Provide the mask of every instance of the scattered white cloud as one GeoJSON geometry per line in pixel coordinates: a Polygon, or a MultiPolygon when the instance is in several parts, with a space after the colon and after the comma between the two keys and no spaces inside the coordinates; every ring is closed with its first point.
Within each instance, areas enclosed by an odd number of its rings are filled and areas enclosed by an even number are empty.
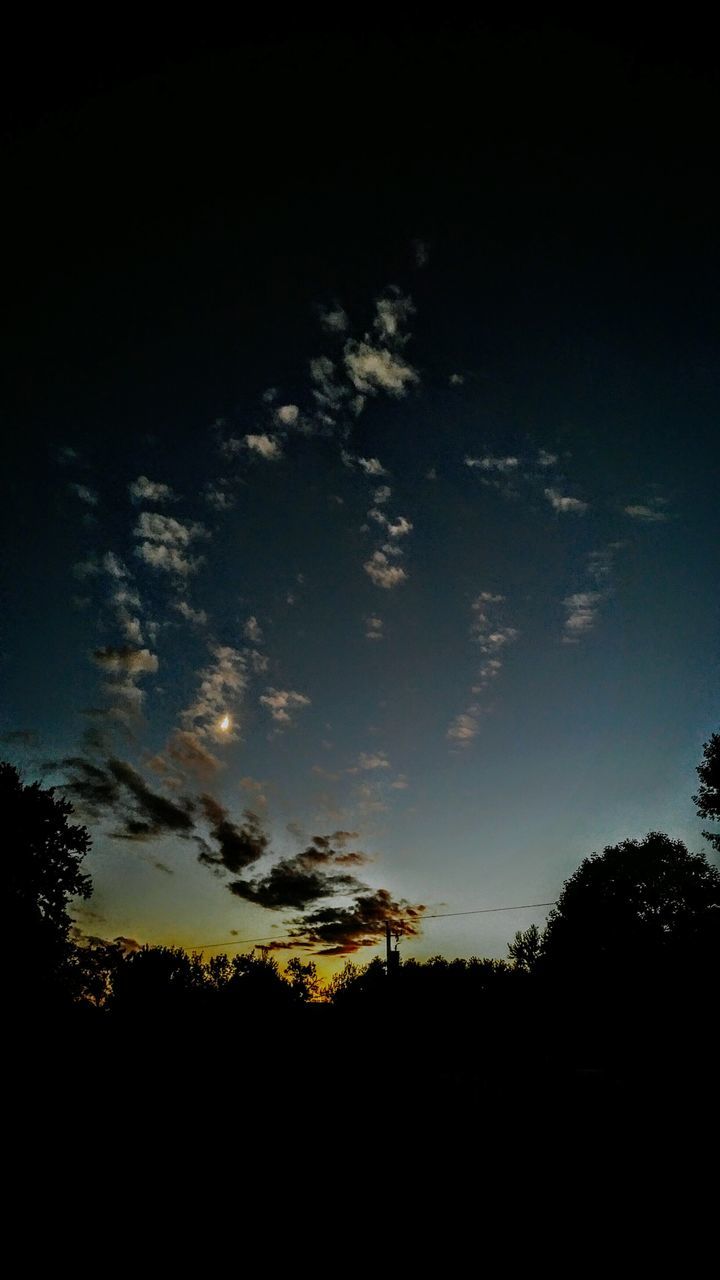
{"type": "Polygon", "coordinates": [[[557,490],[553,488],[545,488],[544,492],[545,496],[551,504],[554,510],[561,512],[574,512],[580,514],[585,512],[588,508],[588,503],[573,497],[563,495],[557,490]]]}
{"type": "Polygon", "coordinates": [[[280,724],[291,724],[294,712],[310,705],[311,701],[307,696],[293,691],[276,689],[271,687],[267,689],[266,693],[260,696],[260,702],[270,711],[273,721],[280,724]]]}
{"type": "Polygon", "coordinates": [[[499,457],[490,455],[487,455],[480,458],[465,456],[465,465],[471,468],[475,468],[480,469],[486,472],[494,472],[502,474],[513,472],[519,467],[519,459],[514,456],[499,457]]]}
{"type": "Polygon", "coordinates": [[[540,449],[538,453],[536,461],[537,465],[543,468],[548,468],[556,464],[558,460],[558,456],[544,449],[540,449]]]}
{"type": "Polygon", "coordinates": [[[186,601],[181,599],[172,602],[172,607],[187,621],[199,626],[205,626],[208,621],[208,616],[205,610],[195,609],[189,605],[186,601]]]}
{"type": "Polygon", "coordinates": [[[76,483],[71,483],[68,488],[85,504],[89,506],[94,507],[98,505],[99,499],[97,492],[85,485],[76,483]]]}
{"type": "Polygon", "coordinates": [[[451,386],[459,386],[464,384],[465,378],[463,374],[457,373],[452,373],[449,378],[449,382],[451,386]]]}
{"type": "Polygon", "coordinates": [[[418,268],[422,268],[427,265],[429,258],[429,248],[427,242],[421,239],[415,239],[412,244],[415,264],[418,268]]]}
{"type": "Polygon", "coordinates": [[[369,476],[378,477],[386,475],[387,472],[378,459],[374,457],[369,458],[359,457],[356,460],[361,469],[369,476]]]}
{"type": "Polygon", "coordinates": [[[382,640],[384,637],[384,623],[382,618],[375,614],[371,614],[364,618],[365,630],[365,635],[368,640],[382,640]]]}
{"type": "Polygon", "coordinates": [[[370,559],[364,563],[364,570],[375,584],[385,589],[391,589],[399,585],[406,580],[408,575],[402,567],[390,564],[387,554],[383,551],[375,551],[370,559]]]}
{"type": "Polygon", "coordinates": [[[358,758],[357,764],[352,771],[374,771],[380,769],[386,769],[390,767],[390,763],[387,757],[387,753],[383,751],[373,753],[361,752],[358,758]]]}
{"type": "Polygon", "coordinates": [[[347,331],[349,327],[349,319],[346,313],[342,307],[338,305],[334,307],[320,309],[320,321],[322,325],[328,332],[335,333],[343,333],[347,331]]]}
{"type": "Polygon", "coordinates": [[[373,500],[377,507],[386,503],[390,499],[392,492],[391,488],[386,485],[381,485],[373,492],[373,500]]]}
{"type": "Polygon", "coordinates": [[[383,342],[397,343],[404,344],[409,336],[403,333],[403,328],[410,316],[414,313],[415,309],[411,299],[395,287],[391,287],[376,300],[376,314],[374,322],[374,327],[383,342]]]}
{"type": "Polygon", "coordinates": [[[477,709],[469,709],[468,711],[458,714],[452,722],[447,731],[447,738],[457,746],[468,746],[479,732],[479,723],[477,709]]]}
{"type": "Polygon", "coordinates": [[[643,504],[633,504],[629,505],[624,508],[624,513],[634,519],[644,523],[654,523],[667,522],[669,518],[668,513],[662,509],[662,503],[660,499],[651,499],[649,503],[643,504]]]}
{"type": "Polygon", "coordinates": [[[282,425],[288,427],[296,426],[299,416],[299,407],[294,404],[286,404],[277,408],[275,415],[277,421],[282,425]]]}
{"type": "Polygon", "coordinates": [[[343,400],[348,396],[348,391],[337,382],[335,364],[329,357],[321,356],[311,360],[310,365],[311,380],[315,383],[313,395],[318,404],[331,413],[336,412],[341,407],[343,400]]]}
{"type": "Polygon", "coordinates": [[[398,354],[381,347],[377,347],[366,341],[349,340],[346,344],[344,354],[345,365],[349,379],[356,390],[364,394],[372,394],[383,391],[394,397],[403,397],[411,385],[419,380],[417,372],[398,354]]]}
{"type": "Polygon", "coordinates": [[[246,621],[243,628],[245,637],[250,643],[255,645],[262,643],[263,639],[262,629],[255,616],[250,616],[246,621]]]}
{"type": "Polygon", "coordinates": [[[400,773],[390,785],[391,789],[400,790],[408,789],[409,785],[409,781],[406,775],[400,773]]]}
{"type": "Polygon", "coordinates": [[[431,467],[426,473],[425,478],[430,481],[434,481],[437,480],[437,471],[435,467],[431,467]]]}
{"type": "Polygon", "coordinates": [[[203,492],[204,500],[215,510],[219,512],[230,510],[235,506],[236,501],[235,496],[231,493],[227,487],[227,482],[221,480],[217,482],[208,482],[205,486],[203,492]]]}
{"type": "Polygon", "coordinates": [[[192,541],[209,536],[207,529],[200,523],[180,520],[157,513],[142,512],[134,531],[141,544],[136,549],[136,555],[153,568],[180,576],[186,576],[196,571],[202,561],[202,557],[189,558],[187,551],[192,541]]]}
{"type": "Polygon", "coordinates": [[[413,524],[402,515],[387,523],[387,533],[392,538],[399,538],[407,535],[413,530],[413,524]]]}
{"type": "Polygon", "coordinates": [[[252,451],[267,460],[276,460],[282,456],[282,451],[279,442],[273,437],[265,433],[261,434],[249,434],[245,436],[245,444],[252,451]]]}
{"type": "Polygon", "coordinates": [[[164,483],[151,481],[148,477],[142,475],[128,485],[130,497],[133,503],[149,502],[160,503],[176,501],[176,496],[170,486],[164,483]]]}
{"type": "Polygon", "coordinates": [[[158,656],[146,649],[136,649],[126,646],[119,647],[108,646],[94,651],[92,660],[108,674],[136,676],[158,672],[158,656]]]}
{"type": "Polygon", "coordinates": [[[603,593],[597,592],[579,592],[566,597],[563,603],[566,610],[563,639],[564,643],[578,643],[579,639],[593,629],[597,620],[600,605],[605,598],[603,593]]]}

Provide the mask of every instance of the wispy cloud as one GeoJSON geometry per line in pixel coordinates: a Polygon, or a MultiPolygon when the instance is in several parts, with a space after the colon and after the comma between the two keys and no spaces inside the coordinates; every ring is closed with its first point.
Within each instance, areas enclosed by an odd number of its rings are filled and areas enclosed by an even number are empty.
{"type": "Polygon", "coordinates": [[[202,562],[202,557],[192,557],[187,553],[193,542],[209,537],[208,530],[201,523],[180,520],[158,513],[141,512],[134,533],[139,542],[135,554],[152,568],[181,577],[185,577],[195,572],[202,562]]]}
{"type": "Polygon", "coordinates": [[[181,713],[181,721],[186,729],[203,737],[208,736],[217,742],[232,740],[238,735],[238,710],[248,683],[246,660],[244,654],[231,647],[213,644],[209,646],[214,661],[200,671],[198,692],[192,704],[181,713]],[[229,718],[227,725],[224,724],[225,716],[229,718]]]}
{"type": "Polygon", "coordinates": [[[611,594],[611,575],[614,556],[621,543],[612,543],[605,547],[592,552],[587,556],[585,573],[586,589],[572,593],[562,600],[566,615],[563,628],[562,643],[572,645],[578,644],[597,624],[602,606],[611,594]]]}
{"type": "Polygon", "coordinates": [[[280,690],[270,687],[260,698],[260,703],[269,710],[274,722],[284,725],[288,725],[292,723],[294,713],[303,708],[312,704],[310,698],[295,691],[285,690],[280,690]]]}
{"type": "Polygon", "coordinates": [[[365,635],[368,640],[378,641],[384,639],[384,623],[382,618],[375,614],[371,614],[364,618],[365,630],[365,635]]]}
{"type": "Polygon", "coordinates": [[[512,456],[498,456],[486,455],[482,457],[466,456],[464,461],[466,466],[472,469],[476,468],[486,472],[493,472],[504,474],[516,471],[519,465],[519,458],[512,456]]]}
{"type": "Polygon", "coordinates": [[[406,395],[410,386],[419,381],[417,372],[403,358],[400,354],[381,347],[375,346],[368,341],[349,340],[346,345],[344,354],[345,366],[350,380],[355,389],[363,394],[375,394],[379,391],[383,391],[392,396],[398,398],[406,395]]]}
{"type": "Polygon", "coordinates": [[[320,308],[320,321],[324,329],[331,333],[345,333],[349,328],[349,319],[346,313],[342,307],[338,305],[334,307],[324,308],[320,308]]]}
{"type": "Polygon", "coordinates": [[[666,504],[662,499],[652,498],[646,503],[630,504],[624,508],[624,513],[633,519],[643,523],[663,523],[669,520],[669,514],[663,509],[666,504]]]}
{"type": "Polygon", "coordinates": [[[262,629],[255,616],[250,616],[246,621],[243,629],[246,639],[253,645],[261,644],[263,640],[263,636],[262,629]]]}
{"type": "Polygon", "coordinates": [[[99,502],[99,497],[96,491],[85,485],[77,483],[71,483],[68,488],[86,505],[92,507],[96,507],[99,502]]]}
{"type": "Polygon", "coordinates": [[[201,627],[207,625],[208,620],[208,616],[205,610],[199,609],[195,609],[184,599],[172,601],[172,607],[187,621],[201,627]]]}
{"type": "Polygon", "coordinates": [[[385,551],[376,550],[364,564],[364,570],[376,585],[387,590],[393,589],[406,581],[408,576],[405,570],[400,565],[390,563],[388,555],[385,551]]]}
{"type": "Polygon", "coordinates": [[[277,439],[267,434],[249,434],[245,436],[245,443],[248,449],[266,460],[278,460],[282,455],[282,450],[280,444],[277,439]]]}
{"type": "Polygon", "coordinates": [[[549,487],[544,490],[545,496],[555,511],[563,513],[571,513],[582,514],[588,509],[589,503],[573,497],[561,494],[557,489],[549,487]]]}
{"type": "Polygon", "coordinates": [[[466,709],[455,717],[447,732],[447,738],[456,746],[468,746],[478,734],[481,720],[488,707],[479,699],[487,692],[502,670],[506,648],[516,640],[519,633],[517,628],[506,624],[503,619],[504,595],[483,590],[471,602],[470,637],[473,643],[479,646],[484,658],[478,670],[471,691],[474,700],[466,709]]]}
{"type": "Polygon", "coordinates": [[[151,481],[148,477],[142,475],[128,485],[131,502],[138,504],[144,502],[162,503],[177,501],[176,496],[170,486],[164,483],[151,481]]]}

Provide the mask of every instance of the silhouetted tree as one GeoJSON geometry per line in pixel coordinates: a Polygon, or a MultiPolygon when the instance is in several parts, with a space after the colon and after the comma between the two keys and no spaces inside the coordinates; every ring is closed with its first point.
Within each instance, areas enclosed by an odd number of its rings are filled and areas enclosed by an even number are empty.
{"type": "MultiPolygon", "coordinates": [[[[693,797],[699,816],[715,821],[720,821],[720,733],[714,733],[704,747],[704,760],[697,768],[701,783],[698,793],[693,797]]],[[[720,832],[703,831],[703,835],[720,853],[720,832]]]]}
{"type": "Polygon", "coordinates": [[[550,914],[542,942],[542,956],[545,967],[599,977],[626,976],[630,970],[657,971],[657,965],[715,947],[720,916],[720,872],[701,854],[690,854],[682,842],[653,831],[641,841],[628,839],[584,860],[564,886],[556,907],[550,914]]]}
{"type": "Polygon", "coordinates": [[[517,931],[512,942],[508,944],[508,952],[516,968],[529,973],[533,972],[537,965],[540,957],[542,946],[542,936],[534,922],[524,931],[517,931]]]}
{"type": "Polygon", "coordinates": [[[298,956],[288,962],[285,969],[285,978],[289,985],[295,999],[301,1004],[308,1003],[318,997],[321,989],[321,982],[317,972],[317,967],[313,961],[303,962],[298,956]]]}
{"type": "Polygon", "coordinates": [[[87,829],[67,822],[74,809],[67,800],[55,794],[55,788],[43,788],[37,783],[25,785],[15,767],[6,762],[0,762],[0,814],[6,845],[3,861],[3,878],[9,894],[10,954],[19,959],[12,993],[16,1002],[56,997],[67,989],[72,977],[73,944],[69,937],[72,920],[67,910],[71,897],[88,898],[92,891],[92,880],[79,869],[92,844],[87,829]]]}

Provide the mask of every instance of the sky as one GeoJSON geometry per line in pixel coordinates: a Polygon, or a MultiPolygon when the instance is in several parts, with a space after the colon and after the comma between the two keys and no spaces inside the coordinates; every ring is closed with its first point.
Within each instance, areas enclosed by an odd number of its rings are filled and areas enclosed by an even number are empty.
{"type": "Polygon", "coordinates": [[[63,787],[92,833],[93,898],[74,912],[85,935],[230,950],[256,938],[331,969],[381,954],[386,919],[402,934],[402,956],[504,955],[515,930],[545,920],[549,907],[460,916],[475,909],[552,902],[584,856],[657,828],[707,851],[692,801],[703,743],[718,726],[718,538],[717,175],[710,160],[718,91],[689,48],[621,46],[597,32],[475,29],[381,40],[297,34],[115,60],[104,77],[71,64],[16,96],[4,147],[13,198],[6,209],[3,416],[2,751],[30,779],[63,787]]]}

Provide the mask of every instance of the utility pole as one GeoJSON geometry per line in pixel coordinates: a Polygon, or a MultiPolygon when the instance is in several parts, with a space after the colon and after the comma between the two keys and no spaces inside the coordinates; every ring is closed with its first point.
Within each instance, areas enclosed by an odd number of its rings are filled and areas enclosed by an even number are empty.
{"type": "Polygon", "coordinates": [[[400,957],[397,948],[393,950],[392,943],[392,932],[390,923],[386,921],[386,951],[387,973],[388,979],[395,976],[399,968],[400,957]]]}

